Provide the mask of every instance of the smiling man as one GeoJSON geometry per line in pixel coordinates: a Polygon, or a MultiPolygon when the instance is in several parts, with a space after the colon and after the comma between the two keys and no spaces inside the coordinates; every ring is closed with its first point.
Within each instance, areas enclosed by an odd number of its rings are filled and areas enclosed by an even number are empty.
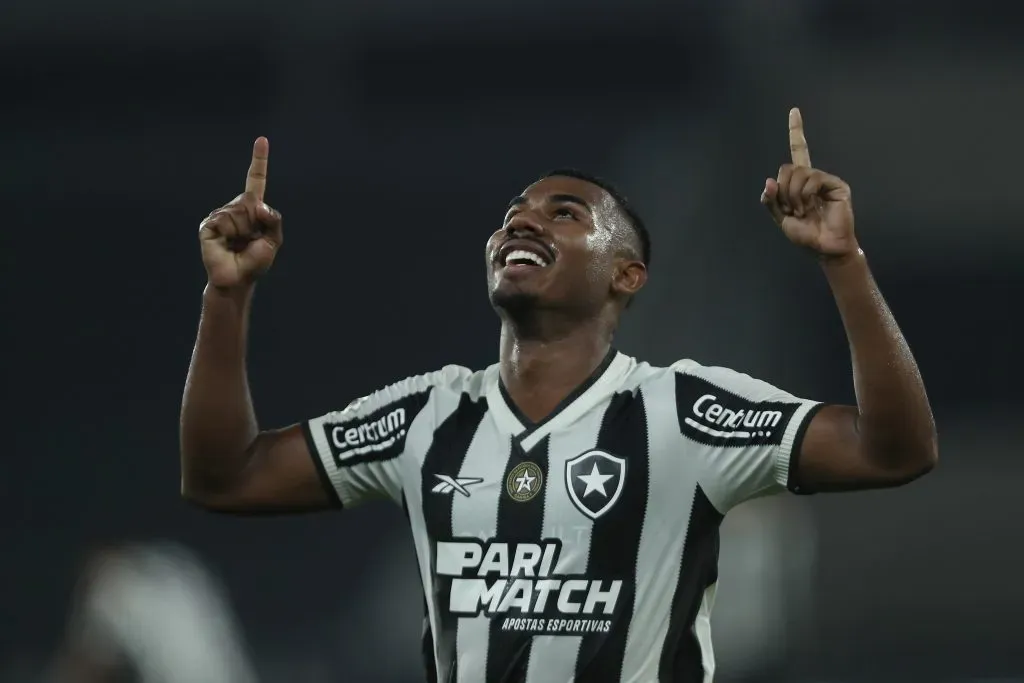
{"type": "Polygon", "coordinates": [[[281,217],[263,202],[269,143],[257,139],[244,194],[203,220],[199,236],[209,280],[182,409],[182,491],[186,497],[211,510],[240,513],[317,510],[383,498],[405,507],[413,531],[427,606],[427,665],[433,680],[453,682],[709,682],[714,670],[709,621],[717,577],[718,526],[724,514],[747,499],[787,490],[800,493],[899,486],[930,470],[937,458],[935,424],[916,364],[877,288],[855,237],[849,186],[838,178],[811,168],[798,111],[789,114],[792,161],[766,182],[761,200],[788,239],[815,254],[835,296],[852,351],[858,406],[827,405],[802,399],[741,373],[688,360],[657,368],[615,350],[611,342],[624,310],[647,281],[651,242],[642,221],[613,187],[573,170],[549,173],[516,197],[485,250],[489,297],[502,322],[498,362],[481,372],[453,366],[391,384],[343,409],[285,429],[260,431],[249,396],[245,365],[247,324],[254,280],[269,267],[282,243],[281,217]]]}

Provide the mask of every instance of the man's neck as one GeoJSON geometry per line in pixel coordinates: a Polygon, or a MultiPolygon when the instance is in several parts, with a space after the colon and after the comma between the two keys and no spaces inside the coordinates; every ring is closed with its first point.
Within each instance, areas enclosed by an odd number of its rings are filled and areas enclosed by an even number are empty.
{"type": "Polygon", "coordinates": [[[514,325],[506,321],[502,326],[500,350],[500,373],[504,385],[519,411],[533,422],[539,422],[549,415],[560,403],[589,378],[607,356],[611,342],[611,333],[605,320],[597,319],[577,325],[565,333],[548,337],[524,337],[518,334],[514,325]]]}

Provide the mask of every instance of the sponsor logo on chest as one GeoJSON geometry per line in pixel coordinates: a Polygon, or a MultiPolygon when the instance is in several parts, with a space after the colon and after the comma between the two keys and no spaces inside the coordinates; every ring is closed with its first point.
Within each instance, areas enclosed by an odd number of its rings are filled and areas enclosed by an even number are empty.
{"type": "Polygon", "coordinates": [[[593,579],[579,575],[560,575],[555,570],[561,550],[561,540],[551,539],[536,543],[513,543],[464,539],[437,543],[435,570],[438,577],[449,577],[451,582],[448,609],[451,614],[466,617],[482,615],[502,619],[501,629],[539,633],[572,634],[607,630],[619,604],[624,582],[618,579],[610,580],[593,579]]]}

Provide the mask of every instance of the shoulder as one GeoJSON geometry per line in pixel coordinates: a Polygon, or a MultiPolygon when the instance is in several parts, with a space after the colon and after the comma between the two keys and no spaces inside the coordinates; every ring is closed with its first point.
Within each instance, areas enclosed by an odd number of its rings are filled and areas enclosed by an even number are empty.
{"type": "Polygon", "coordinates": [[[397,389],[411,392],[422,391],[429,391],[435,389],[458,392],[466,391],[470,388],[476,377],[483,373],[463,366],[451,364],[434,371],[407,378],[393,385],[397,389]]]}
{"type": "Polygon", "coordinates": [[[653,385],[665,383],[686,386],[717,386],[723,389],[748,388],[752,386],[762,386],[770,389],[770,385],[743,373],[724,367],[704,365],[692,359],[682,359],[665,366],[654,365],[644,361],[633,360],[630,370],[622,383],[646,389],[653,385]]]}
{"type": "Polygon", "coordinates": [[[427,439],[435,424],[459,404],[461,396],[472,389],[481,373],[456,365],[449,365],[434,371],[404,378],[351,401],[344,409],[327,413],[308,422],[309,436],[316,445],[319,452],[330,452],[336,461],[354,455],[361,456],[354,462],[364,462],[370,459],[382,459],[383,455],[401,452],[408,437],[418,441],[427,439]]]}
{"type": "Polygon", "coordinates": [[[632,381],[647,393],[672,401],[678,408],[680,420],[696,415],[714,420],[720,416],[731,416],[750,413],[751,409],[805,403],[790,393],[751,375],[725,367],[704,365],[692,359],[683,359],[666,366],[660,367],[642,363],[637,363],[632,381]]]}
{"type": "Polygon", "coordinates": [[[681,359],[666,369],[674,374],[678,385],[692,389],[717,389],[738,394],[747,398],[758,400],[784,399],[787,394],[769,383],[745,373],[721,366],[708,366],[691,359],[681,359]]]}
{"type": "Polygon", "coordinates": [[[430,394],[436,391],[447,393],[463,393],[471,388],[475,376],[480,374],[460,365],[448,365],[434,371],[404,378],[351,401],[338,415],[372,412],[384,406],[398,402],[426,402],[430,394]]]}
{"type": "Polygon", "coordinates": [[[334,431],[358,428],[361,424],[383,423],[401,425],[410,424],[419,417],[436,413],[438,404],[457,404],[461,394],[471,390],[474,384],[480,384],[476,379],[479,373],[458,365],[449,365],[435,371],[407,377],[383,386],[370,393],[350,401],[343,409],[332,411],[310,421],[310,428],[321,427],[334,431]],[[424,410],[429,404],[433,404],[435,409],[424,410]]]}

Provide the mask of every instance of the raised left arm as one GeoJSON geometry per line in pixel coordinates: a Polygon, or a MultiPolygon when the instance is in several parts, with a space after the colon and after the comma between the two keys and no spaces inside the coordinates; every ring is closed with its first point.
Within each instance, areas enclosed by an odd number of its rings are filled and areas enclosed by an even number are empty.
{"type": "Polygon", "coordinates": [[[800,487],[812,491],[850,490],[896,486],[909,482],[933,469],[938,457],[936,428],[922,378],[910,349],[872,277],[865,256],[859,251],[849,256],[823,261],[823,269],[833,292],[849,341],[857,406],[826,406],[819,411],[809,424],[797,461],[796,477],[800,487]]]}
{"type": "Polygon", "coordinates": [[[856,240],[850,189],[841,179],[811,168],[800,112],[790,111],[790,145],[793,163],[782,166],[777,179],[768,179],[762,199],[788,239],[817,253],[839,309],[850,345],[857,406],[824,406],[811,420],[796,458],[795,478],[801,490],[811,492],[878,488],[902,485],[932,470],[937,460],[937,436],[932,412],[917,364],[872,276],[865,257],[856,240]]]}

